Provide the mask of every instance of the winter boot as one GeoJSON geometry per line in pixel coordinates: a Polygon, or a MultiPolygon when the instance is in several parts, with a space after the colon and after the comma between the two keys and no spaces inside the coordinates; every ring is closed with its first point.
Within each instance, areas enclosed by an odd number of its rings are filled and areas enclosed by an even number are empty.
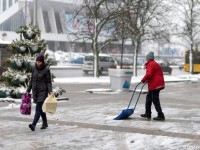
{"type": "Polygon", "coordinates": [[[29,124],[29,129],[30,127],[31,131],[35,131],[35,126],[33,124],[29,124]]]}
{"type": "Polygon", "coordinates": [[[151,115],[147,115],[146,113],[144,114],[139,115],[144,118],[147,118],[149,121],[151,119],[151,115]]]}
{"type": "Polygon", "coordinates": [[[153,120],[160,121],[165,121],[165,117],[163,116],[158,116],[154,118],[153,119],[153,120]]]}
{"type": "Polygon", "coordinates": [[[43,122],[41,128],[39,129],[46,129],[48,126],[49,125],[45,122],[43,122]]]}

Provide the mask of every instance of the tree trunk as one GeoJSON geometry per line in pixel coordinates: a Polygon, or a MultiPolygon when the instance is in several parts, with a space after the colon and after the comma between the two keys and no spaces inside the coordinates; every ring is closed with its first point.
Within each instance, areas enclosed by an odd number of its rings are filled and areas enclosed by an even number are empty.
{"type": "Polygon", "coordinates": [[[94,58],[93,63],[94,61],[93,66],[94,77],[99,77],[99,54],[98,46],[97,41],[98,41],[97,37],[98,39],[97,35],[98,29],[97,25],[98,25],[97,19],[95,19],[94,33],[93,48],[94,58]]]}
{"type": "Polygon", "coordinates": [[[193,44],[191,44],[191,48],[189,56],[189,63],[190,69],[189,72],[190,70],[190,75],[192,75],[194,71],[193,70],[193,44]]]}
{"type": "Polygon", "coordinates": [[[94,77],[99,77],[99,53],[98,52],[94,54],[94,65],[93,63],[94,71],[94,77]]]}
{"type": "Polygon", "coordinates": [[[121,59],[120,63],[121,61],[120,65],[120,69],[124,68],[123,67],[123,60],[124,46],[124,38],[122,38],[121,51],[121,59]]]}
{"type": "Polygon", "coordinates": [[[137,48],[134,48],[134,64],[133,69],[134,67],[133,76],[136,77],[137,77],[137,56],[138,56],[137,52],[137,48]]]}
{"type": "Polygon", "coordinates": [[[134,48],[133,47],[134,51],[133,49],[134,54],[133,63],[133,76],[136,77],[137,77],[137,61],[138,53],[139,45],[138,41],[133,39],[132,42],[132,44],[134,48]]]}

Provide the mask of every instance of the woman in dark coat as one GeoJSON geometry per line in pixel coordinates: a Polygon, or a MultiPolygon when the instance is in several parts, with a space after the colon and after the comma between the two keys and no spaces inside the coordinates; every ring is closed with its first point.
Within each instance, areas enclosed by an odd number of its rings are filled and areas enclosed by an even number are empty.
{"type": "Polygon", "coordinates": [[[47,68],[45,63],[44,61],[44,57],[43,55],[39,55],[36,57],[36,61],[35,66],[32,72],[31,79],[28,86],[27,93],[30,93],[31,89],[32,91],[34,103],[36,103],[36,106],[34,118],[32,124],[29,124],[29,128],[33,131],[35,130],[35,127],[41,115],[43,123],[42,124],[41,129],[44,129],[48,127],[46,113],[45,114],[42,110],[42,106],[45,100],[48,96],[48,94],[53,95],[52,88],[51,76],[49,68],[47,68]]]}

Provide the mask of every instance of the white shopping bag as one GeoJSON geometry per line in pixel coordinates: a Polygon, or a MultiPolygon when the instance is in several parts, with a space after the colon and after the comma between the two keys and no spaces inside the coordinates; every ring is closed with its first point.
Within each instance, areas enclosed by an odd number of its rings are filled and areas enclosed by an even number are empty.
{"type": "Polygon", "coordinates": [[[45,100],[43,104],[42,109],[43,112],[54,113],[56,112],[57,104],[57,100],[55,96],[53,95],[49,95],[45,100]]]}

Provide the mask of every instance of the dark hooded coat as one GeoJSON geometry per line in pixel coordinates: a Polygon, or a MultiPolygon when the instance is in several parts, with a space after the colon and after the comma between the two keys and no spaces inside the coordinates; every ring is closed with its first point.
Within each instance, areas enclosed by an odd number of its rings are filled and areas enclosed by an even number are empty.
{"type": "Polygon", "coordinates": [[[51,75],[50,71],[48,67],[47,68],[44,62],[39,68],[36,64],[32,72],[31,79],[28,86],[27,92],[28,92],[29,94],[32,89],[33,98],[34,102],[43,102],[46,98],[51,91],[52,93],[52,88],[51,75]]]}

